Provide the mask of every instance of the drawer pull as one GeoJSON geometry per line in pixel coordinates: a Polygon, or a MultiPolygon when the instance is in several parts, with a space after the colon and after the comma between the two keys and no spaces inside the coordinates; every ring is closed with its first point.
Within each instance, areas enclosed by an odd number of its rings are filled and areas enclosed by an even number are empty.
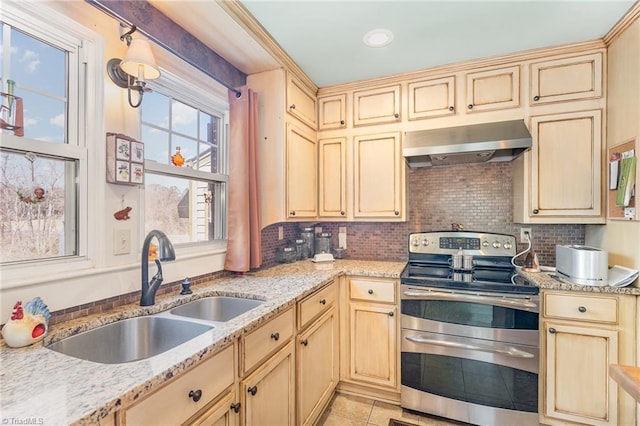
{"type": "Polygon", "coordinates": [[[230,409],[237,413],[240,411],[241,405],[239,402],[238,403],[234,403],[230,405],[230,409]]]}
{"type": "Polygon", "coordinates": [[[202,395],[202,391],[199,389],[195,391],[191,390],[188,395],[194,402],[198,402],[201,399],[202,395]]]}
{"type": "Polygon", "coordinates": [[[454,107],[453,106],[449,106],[448,110],[450,111],[454,111],[454,107]]]}
{"type": "Polygon", "coordinates": [[[395,316],[394,315],[394,313],[395,312],[392,311],[388,312],[388,315],[391,317],[395,316]]]}
{"type": "Polygon", "coordinates": [[[296,108],[295,104],[292,104],[289,108],[292,110],[294,110],[296,108]]]}
{"type": "Polygon", "coordinates": [[[473,109],[474,105],[473,104],[469,104],[468,107],[469,110],[473,109]]]}
{"type": "Polygon", "coordinates": [[[326,300],[324,299],[322,299],[318,302],[320,302],[320,304],[324,305],[326,304],[326,300]]]}
{"type": "Polygon", "coordinates": [[[369,289],[368,292],[368,294],[372,295],[374,292],[372,289],[369,289]]]}
{"type": "Polygon", "coordinates": [[[344,120],[340,120],[340,124],[343,125],[345,124],[345,121],[344,120]]]}
{"type": "Polygon", "coordinates": [[[397,113],[395,113],[394,116],[396,119],[399,118],[399,114],[397,113]]]}
{"type": "Polygon", "coordinates": [[[305,339],[301,341],[301,344],[305,346],[309,345],[308,344],[308,339],[305,339]]]}
{"type": "Polygon", "coordinates": [[[537,101],[536,102],[540,100],[540,96],[537,95],[533,97],[533,101],[537,101]]]}
{"type": "Polygon", "coordinates": [[[557,332],[555,328],[549,328],[549,333],[554,334],[557,332]]]}
{"type": "Polygon", "coordinates": [[[278,332],[271,334],[271,338],[276,341],[278,341],[280,336],[278,332]]]}
{"type": "Polygon", "coordinates": [[[253,396],[255,396],[257,392],[258,391],[257,386],[252,386],[254,387],[250,387],[247,389],[249,394],[250,393],[253,396]]]}
{"type": "Polygon", "coordinates": [[[582,306],[579,306],[578,309],[579,312],[584,313],[587,311],[586,307],[582,306]]]}

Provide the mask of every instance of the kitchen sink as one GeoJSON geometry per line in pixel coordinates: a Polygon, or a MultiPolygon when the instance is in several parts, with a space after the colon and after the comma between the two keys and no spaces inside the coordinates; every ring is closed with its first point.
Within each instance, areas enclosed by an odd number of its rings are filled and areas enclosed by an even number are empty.
{"type": "Polygon", "coordinates": [[[170,310],[170,313],[174,315],[209,321],[224,322],[228,321],[264,303],[264,301],[239,297],[217,296],[213,296],[196,300],[177,307],[170,310]]]}
{"type": "Polygon", "coordinates": [[[145,359],[162,353],[198,336],[214,328],[214,326],[177,319],[150,316],[127,319],[106,325],[69,337],[48,346],[51,350],[77,358],[105,364],[120,364],[145,359]]]}

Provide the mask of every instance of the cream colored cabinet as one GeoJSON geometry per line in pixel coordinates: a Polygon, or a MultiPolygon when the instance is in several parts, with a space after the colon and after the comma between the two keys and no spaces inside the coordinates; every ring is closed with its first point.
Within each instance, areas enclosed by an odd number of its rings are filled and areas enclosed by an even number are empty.
{"type": "Polygon", "coordinates": [[[325,130],[345,128],[347,126],[346,119],[346,94],[341,94],[337,95],[318,98],[318,130],[322,131],[325,130]]]}
{"type": "Polygon", "coordinates": [[[315,133],[289,122],[287,126],[286,149],[286,171],[287,205],[288,218],[292,219],[313,217],[317,216],[318,211],[317,206],[317,146],[315,133]]]}
{"type": "Polygon", "coordinates": [[[404,164],[401,157],[401,135],[397,132],[368,135],[362,135],[353,137],[354,209],[353,214],[354,218],[396,218],[400,220],[404,219],[404,179],[405,173],[404,164]]]}
{"type": "Polygon", "coordinates": [[[530,65],[530,105],[536,105],[555,102],[562,102],[601,97],[603,88],[603,63],[602,52],[535,62],[530,65]]]}
{"type": "Polygon", "coordinates": [[[394,391],[399,391],[399,382],[397,373],[399,369],[397,333],[398,325],[398,309],[396,303],[397,283],[393,280],[369,278],[352,277],[348,279],[349,305],[349,313],[348,318],[349,326],[349,367],[347,379],[356,383],[385,388],[394,391]]]}
{"type": "Polygon", "coordinates": [[[295,426],[295,378],[294,348],[292,340],[280,350],[280,351],[263,363],[250,375],[241,381],[240,391],[241,395],[241,407],[243,414],[244,424],[248,426],[268,425],[289,426],[295,426]]]}
{"type": "Polygon", "coordinates": [[[347,141],[345,137],[337,137],[339,138],[324,139],[318,140],[318,155],[319,185],[318,189],[319,201],[319,207],[318,212],[320,217],[339,217],[346,218],[347,214],[347,159],[346,155],[347,145],[347,141]]]}
{"type": "Polygon", "coordinates": [[[205,409],[194,418],[186,422],[184,426],[238,426],[240,423],[240,411],[241,405],[239,402],[235,391],[231,391],[218,401],[205,409]]]}
{"type": "Polygon", "coordinates": [[[541,375],[542,390],[541,395],[541,423],[553,425],[573,422],[582,424],[603,425],[635,424],[635,403],[608,375],[609,364],[635,364],[635,320],[636,301],[635,296],[575,293],[544,291],[543,296],[541,326],[543,359],[541,375]]]}
{"type": "Polygon", "coordinates": [[[401,85],[396,85],[381,87],[353,92],[353,125],[356,126],[381,124],[401,121],[401,108],[400,101],[401,85]]]}
{"type": "Polygon", "coordinates": [[[514,222],[519,223],[604,223],[604,210],[602,204],[602,157],[603,153],[602,138],[602,119],[600,110],[593,110],[531,117],[530,129],[533,140],[532,150],[516,160],[514,170],[514,222]]]}
{"type": "Polygon", "coordinates": [[[263,362],[270,356],[285,345],[295,335],[295,318],[293,309],[289,309],[241,338],[240,345],[240,369],[243,376],[255,368],[259,363],[263,362]]]}
{"type": "Polygon", "coordinates": [[[414,81],[409,82],[407,86],[408,92],[408,120],[414,120],[451,115],[455,115],[455,76],[450,76],[446,77],[414,81]]]}
{"type": "Polygon", "coordinates": [[[465,74],[466,82],[466,112],[486,111],[511,108],[518,108],[520,105],[520,65],[470,72],[465,74]]]}
{"type": "Polygon", "coordinates": [[[317,130],[317,106],[316,95],[307,88],[296,78],[291,74],[287,72],[286,101],[287,111],[293,116],[314,130],[317,130]]]}
{"type": "Polygon", "coordinates": [[[129,408],[122,410],[120,417],[120,424],[129,426],[136,425],[169,424],[182,424],[194,416],[200,418],[207,412],[211,402],[217,399],[224,391],[235,383],[236,371],[236,364],[233,346],[229,346],[208,360],[196,366],[191,370],[180,375],[163,387],[129,408]]]}

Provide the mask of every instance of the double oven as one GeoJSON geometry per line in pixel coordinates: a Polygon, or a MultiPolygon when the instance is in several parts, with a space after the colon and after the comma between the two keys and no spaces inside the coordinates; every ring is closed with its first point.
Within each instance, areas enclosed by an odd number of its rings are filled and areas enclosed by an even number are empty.
{"type": "Polygon", "coordinates": [[[404,408],[479,425],[538,425],[539,336],[538,332],[539,290],[516,273],[512,260],[517,251],[515,237],[508,235],[475,232],[447,231],[410,234],[409,240],[409,260],[401,278],[401,404],[404,408]]]}

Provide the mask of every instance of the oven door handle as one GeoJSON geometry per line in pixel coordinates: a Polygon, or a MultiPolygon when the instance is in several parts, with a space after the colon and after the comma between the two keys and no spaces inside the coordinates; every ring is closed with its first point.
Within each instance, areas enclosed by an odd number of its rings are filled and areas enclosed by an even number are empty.
{"type": "Polygon", "coordinates": [[[476,295],[460,293],[451,293],[431,291],[407,290],[402,293],[409,297],[418,297],[422,299],[458,301],[488,304],[505,307],[537,308],[537,305],[528,298],[516,298],[499,295],[494,296],[490,295],[476,295]]]}
{"type": "Polygon", "coordinates": [[[406,339],[412,342],[442,346],[449,348],[483,351],[484,352],[496,353],[519,358],[534,358],[534,355],[516,348],[507,346],[503,349],[488,345],[452,342],[418,336],[407,336],[406,339]]]}

